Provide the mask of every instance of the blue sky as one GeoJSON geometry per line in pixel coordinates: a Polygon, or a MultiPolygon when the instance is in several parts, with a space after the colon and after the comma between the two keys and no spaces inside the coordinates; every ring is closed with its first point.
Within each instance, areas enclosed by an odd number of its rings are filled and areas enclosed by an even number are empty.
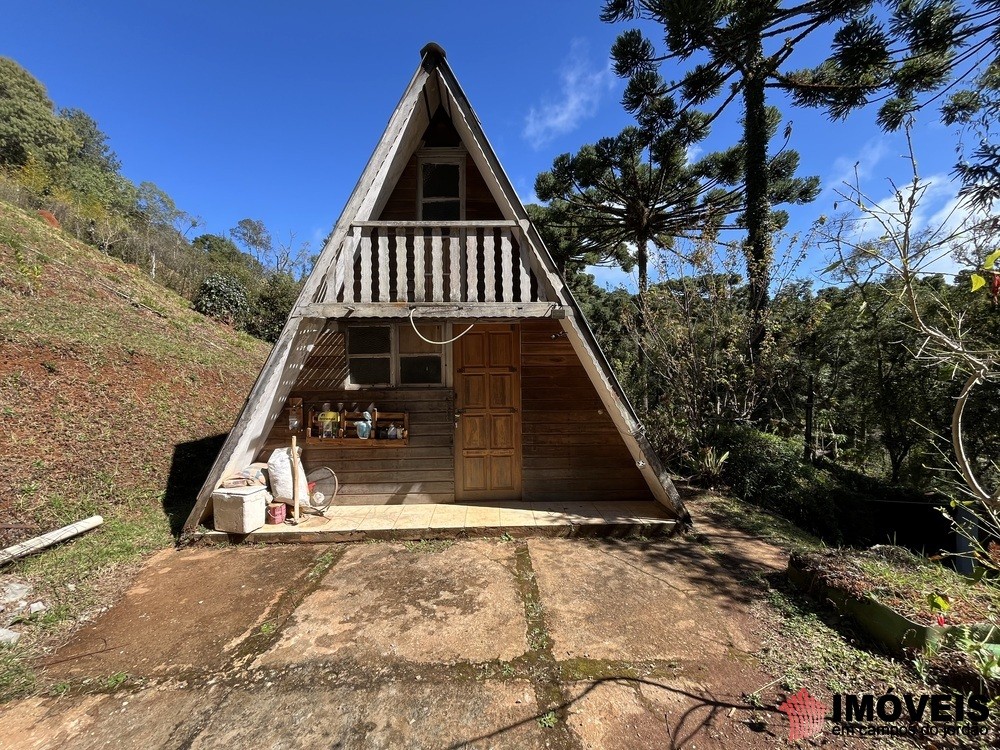
{"type": "MultiPolygon", "coordinates": [[[[8,4],[0,31],[0,54],[18,61],[45,85],[57,106],[82,108],[98,121],[132,181],[153,181],[173,197],[179,207],[204,219],[199,232],[224,233],[243,217],[263,219],[277,240],[308,240],[315,252],[335,221],[417,63],[419,49],[429,40],[440,42],[522,199],[532,200],[534,178],[559,154],[618,131],[630,121],[619,102],[624,83],[613,76],[608,61],[611,43],[626,26],[601,24],[598,4],[559,0],[471,4],[467,2],[276,3],[51,1],[43,4],[8,4]]],[[[801,175],[819,175],[825,188],[816,203],[792,209],[791,229],[806,230],[816,216],[833,211],[834,187],[850,176],[857,161],[867,188],[878,199],[889,195],[886,177],[906,178],[903,138],[878,132],[872,112],[860,112],[846,122],[830,123],[820,112],[783,107],[784,117],[793,123],[792,145],[802,156],[801,175]]],[[[954,154],[952,133],[929,118],[915,133],[922,174],[937,180],[929,214],[948,204],[955,191],[946,183],[954,154]]],[[[731,146],[737,136],[737,108],[716,126],[706,148],[731,146]]],[[[805,276],[826,264],[815,250],[801,271],[805,276]]],[[[600,271],[604,283],[630,283],[621,273],[600,271]]],[[[819,59],[823,48],[804,48],[802,64],[819,59]]]]}

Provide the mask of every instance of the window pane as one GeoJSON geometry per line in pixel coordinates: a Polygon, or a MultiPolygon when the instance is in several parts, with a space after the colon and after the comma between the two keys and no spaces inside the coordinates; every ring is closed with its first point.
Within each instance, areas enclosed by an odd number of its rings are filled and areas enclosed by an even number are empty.
{"type": "Polygon", "coordinates": [[[430,221],[444,221],[459,220],[461,217],[461,205],[459,200],[423,202],[422,219],[430,221]]]}
{"type": "Polygon", "coordinates": [[[400,362],[400,380],[402,384],[440,384],[442,380],[442,360],[440,356],[417,356],[415,357],[401,357],[400,362]]]}
{"type": "Polygon", "coordinates": [[[438,197],[459,197],[459,183],[460,169],[458,164],[423,164],[423,198],[438,197]]]}
{"type": "MultiPolygon", "coordinates": [[[[399,354],[440,353],[441,346],[430,344],[422,340],[414,331],[411,324],[407,323],[399,327],[399,354]]],[[[434,341],[441,341],[443,338],[441,326],[437,325],[418,324],[417,328],[424,337],[434,341]]]]}
{"type": "Polygon", "coordinates": [[[389,354],[391,349],[390,336],[390,328],[386,326],[374,327],[353,327],[348,328],[348,354],[389,354]]]}
{"type": "Polygon", "coordinates": [[[390,383],[390,359],[386,357],[371,358],[367,357],[356,357],[349,360],[350,381],[354,384],[367,385],[381,385],[390,383]]]}

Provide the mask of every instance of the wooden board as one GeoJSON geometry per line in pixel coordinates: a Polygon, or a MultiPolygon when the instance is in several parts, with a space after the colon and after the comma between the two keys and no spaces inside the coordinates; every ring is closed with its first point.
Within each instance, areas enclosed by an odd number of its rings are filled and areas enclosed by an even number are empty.
{"type": "Polygon", "coordinates": [[[594,387],[557,321],[529,320],[521,323],[521,353],[523,444],[523,495],[525,500],[648,500],[652,498],[648,486],[594,387]]]}
{"type": "MultiPolygon", "coordinates": [[[[334,440],[310,441],[303,449],[303,464],[307,472],[326,465],[335,471],[341,484],[339,496],[360,504],[386,504],[418,502],[454,502],[454,395],[450,388],[417,388],[346,390],[339,388],[312,389],[312,384],[325,380],[320,374],[312,372],[308,363],[300,378],[310,384],[310,390],[293,390],[293,396],[303,398],[306,404],[324,401],[356,404],[361,410],[374,401],[381,415],[406,412],[411,433],[406,441],[380,440],[334,440]]],[[[257,459],[266,461],[272,450],[288,446],[291,437],[286,425],[279,421],[272,429],[257,459]]]]}

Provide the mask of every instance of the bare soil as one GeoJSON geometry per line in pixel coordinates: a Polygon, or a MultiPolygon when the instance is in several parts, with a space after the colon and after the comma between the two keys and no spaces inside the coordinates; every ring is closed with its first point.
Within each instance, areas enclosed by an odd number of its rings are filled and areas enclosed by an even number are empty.
{"type": "Polygon", "coordinates": [[[915,622],[928,625],[936,624],[939,614],[948,625],[1000,622],[1000,590],[996,586],[971,581],[937,563],[925,560],[902,548],[880,545],[867,550],[829,550],[795,555],[795,564],[803,572],[830,587],[842,590],[857,598],[872,596],[915,622]],[[935,608],[931,602],[945,601],[946,608],[935,608]]]}

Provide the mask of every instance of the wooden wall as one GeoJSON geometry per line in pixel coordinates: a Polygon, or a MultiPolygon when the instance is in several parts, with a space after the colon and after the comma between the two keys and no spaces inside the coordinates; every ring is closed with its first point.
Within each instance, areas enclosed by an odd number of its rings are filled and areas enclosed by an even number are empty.
{"type": "MultiPolygon", "coordinates": [[[[408,445],[388,448],[322,446],[306,445],[303,452],[303,462],[307,471],[326,465],[336,472],[341,485],[337,505],[427,503],[454,502],[454,394],[450,388],[404,390],[351,390],[293,391],[291,395],[303,397],[306,414],[309,405],[323,401],[357,403],[362,410],[372,401],[383,411],[408,411],[410,430],[408,445]]],[[[272,430],[258,460],[265,460],[273,449],[290,445],[290,434],[285,423],[279,422],[272,430]]]]}
{"type": "Polygon", "coordinates": [[[523,490],[525,500],[607,500],[652,499],[652,494],[600,399],[597,392],[567,339],[558,335],[562,329],[556,321],[540,320],[522,322],[522,358],[523,490]]]}
{"type": "MultiPolygon", "coordinates": [[[[412,155],[406,165],[378,219],[384,221],[404,221],[417,219],[417,183],[418,175],[416,155],[412,155]]],[[[466,195],[466,220],[503,220],[504,217],[488,188],[484,179],[471,157],[467,155],[465,163],[466,195]]]]}
{"type": "MultiPolygon", "coordinates": [[[[540,320],[521,323],[521,350],[523,499],[527,501],[560,500],[652,500],[652,495],[584,369],[556,321],[540,320]]],[[[326,465],[335,470],[342,485],[337,504],[454,503],[454,391],[448,388],[344,390],[344,338],[332,321],[319,339],[290,396],[304,398],[305,407],[327,401],[359,404],[362,409],[373,401],[382,411],[410,411],[410,444],[396,448],[358,448],[305,446],[304,461],[307,470],[326,465]]],[[[291,444],[285,421],[278,419],[257,459],[264,461],[273,449],[291,444]]]]}

